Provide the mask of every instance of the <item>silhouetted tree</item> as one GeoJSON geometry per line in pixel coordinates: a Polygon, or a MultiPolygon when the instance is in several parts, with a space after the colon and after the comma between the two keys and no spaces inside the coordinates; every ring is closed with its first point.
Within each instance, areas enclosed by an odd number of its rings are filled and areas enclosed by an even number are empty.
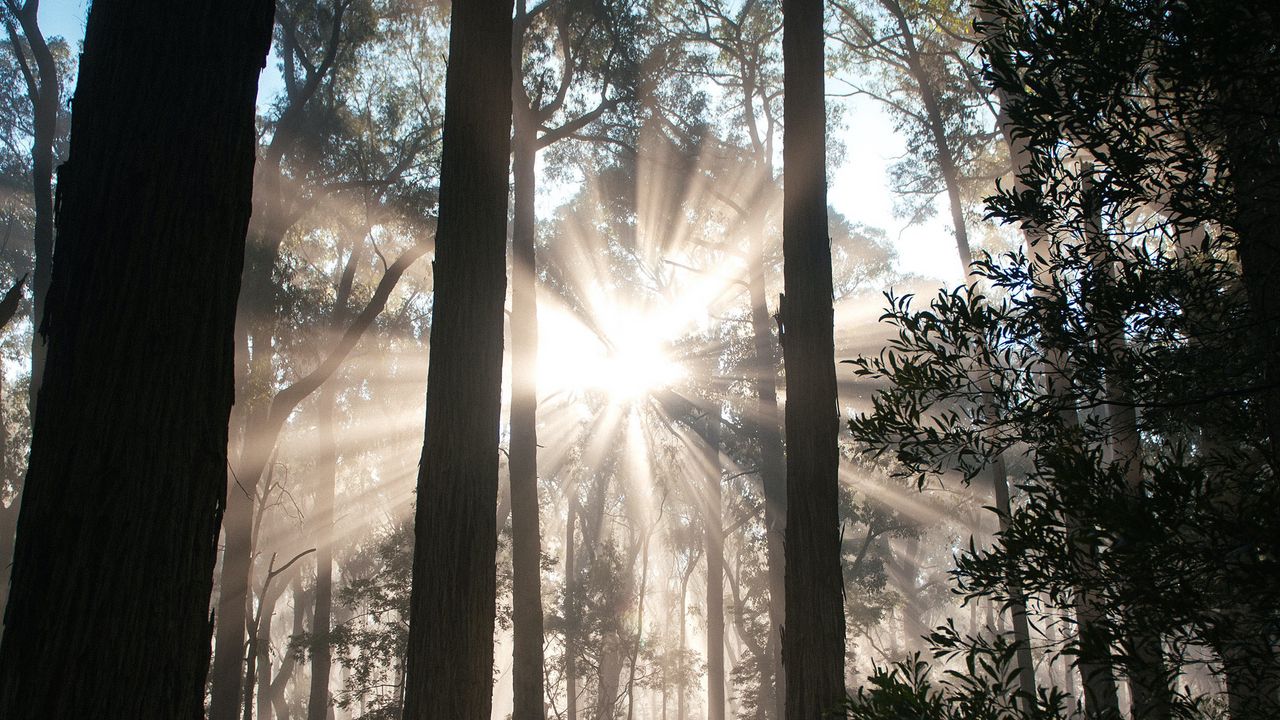
{"type": "Polygon", "coordinates": [[[484,0],[453,5],[446,87],[444,133],[424,445],[418,481],[405,717],[415,720],[444,717],[462,720],[486,720],[490,717],[495,609],[496,497],[506,261],[507,183],[511,120],[512,0],[484,0]]]}
{"type": "Polygon", "coordinates": [[[232,334],[252,185],[256,83],[269,43],[273,4],[268,0],[163,4],[95,2],[88,21],[74,108],[70,159],[60,172],[57,258],[41,333],[49,348],[19,526],[5,639],[0,651],[0,713],[8,718],[201,716],[209,637],[208,608],[218,531],[225,499],[227,424],[232,398],[232,334]]]}
{"type": "Polygon", "coordinates": [[[783,212],[784,292],[778,316],[786,377],[785,429],[787,474],[786,591],[783,656],[787,676],[786,707],[788,720],[811,719],[837,712],[844,698],[844,619],[838,507],[838,417],[835,371],[833,284],[826,200],[823,3],[819,0],[783,0],[784,103],[784,205],[783,212]]]}

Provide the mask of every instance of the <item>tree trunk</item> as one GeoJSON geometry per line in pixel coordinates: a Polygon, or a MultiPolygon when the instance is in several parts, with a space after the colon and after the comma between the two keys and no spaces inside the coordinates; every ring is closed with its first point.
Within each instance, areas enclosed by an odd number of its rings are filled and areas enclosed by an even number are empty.
{"type": "MultiPolygon", "coordinates": [[[[270,697],[276,720],[290,720],[290,713],[285,691],[288,684],[297,665],[297,655],[292,652],[286,652],[282,660],[280,667],[270,685],[270,697]]],[[[293,602],[293,616],[290,636],[291,640],[301,635],[305,630],[306,608],[308,604],[302,588],[301,575],[297,574],[290,585],[293,602]]],[[[266,720],[261,716],[258,720],[266,720]]]]}
{"type": "Polygon", "coordinates": [[[843,718],[845,630],[838,509],[838,410],[834,361],[832,268],[826,214],[823,3],[819,0],[784,0],[784,202],[783,225],[785,293],[779,314],[788,394],[785,418],[787,458],[786,587],[784,658],[787,673],[786,708],[788,720],[811,720],[829,715],[843,718]]]}
{"type": "MultiPolygon", "coordinates": [[[[54,147],[61,90],[58,68],[38,21],[39,0],[26,0],[14,13],[31,54],[34,66],[28,79],[27,93],[33,109],[32,140],[32,167],[34,226],[33,238],[34,260],[32,290],[33,328],[29,407],[33,418],[42,377],[46,354],[45,339],[40,331],[52,275],[55,212],[53,191],[54,147]]],[[[14,52],[22,52],[14,28],[9,27],[14,52]]]]}
{"type": "Polygon", "coordinates": [[[577,576],[575,552],[576,498],[576,489],[571,487],[567,501],[566,518],[564,571],[565,575],[565,608],[564,657],[566,685],[566,717],[570,720],[577,720],[577,624],[579,620],[576,601],[577,593],[577,576]]]}
{"type": "MultiPolygon", "coordinates": [[[[54,230],[54,201],[52,183],[57,116],[60,99],[60,81],[56,64],[38,22],[38,1],[27,0],[15,14],[34,61],[34,70],[28,77],[27,93],[33,109],[32,144],[32,182],[34,219],[33,238],[34,260],[32,290],[32,322],[36,332],[32,333],[31,376],[29,387],[28,408],[33,419],[45,358],[45,340],[39,331],[51,277],[54,230]]],[[[17,517],[21,496],[21,479],[14,477],[15,494],[8,508],[0,507],[0,618],[4,615],[9,589],[9,570],[12,561],[17,517]]],[[[10,24],[9,31],[14,52],[21,52],[16,30],[10,24]]]]}
{"type": "MultiPolygon", "coordinates": [[[[273,376],[271,355],[272,335],[269,322],[258,316],[247,321],[251,352],[246,375],[246,387],[241,390],[240,401],[246,405],[241,451],[234,464],[227,490],[226,510],[223,520],[223,547],[216,617],[215,644],[210,675],[211,685],[209,720],[235,720],[243,687],[248,610],[251,600],[249,586],[253,565],[253,535],[255,500],[261,478],[268,464],[274,443],[274,435],[268,440],[265,427],[271,404],[269,378],[273,376]]],[[[258,308],[259,314],[268,315],[270,310],[261,304],[252,288],[254,274],[247,265],[242,303],[258,308]]]]}
{"type": "Polygon", "coordinates": [[[335,393],[331,387],[326,389],[318,399],[317,414],[317,483],[315,505],[315,528],[313,537],[317,547],[316,559],[317,567],[312,629],[311,670],[307,707],[307,720],[327,720],[330,703],[329,687],[332,661],[331,642],[328,636],[332,629],[333,551],[333,533],[337,454],[334,420],[335,393]]]}
{"type": "MultiPolygon", "coordinates": [[[[288,208],[291,189],[284,178],[283,159],[299,147],[298,118],[314,92],[314,88],[291,97],[264,152],[255,180],[254,210],[246,244],[242,285],[237,320],[246,340],[236,388],[238,403],[245,407],[236,413],[241,421],[239,451],[233,461],[234,475],[229,478],[227,507],[224,519],[224,539],[209,708],[209,720],[233,720],[241,686],[249,595],[249,576],[252,570],[252,521],[257,488],[278,435],[272,416],[276,377],[273,365],[273,339],[276,320],[277,281],[274,272],[284,238],[298,216],[288,208]]],[[[334,19],[340,26],[342,12],[334,19]]]]}
{"type": "Polygon", "coordinates": [[[488,720],[491,714],[495,605],[497,476],[504,319],[508,159],[510,155],[512,0],[479,0],[453,5],[446,93],[424,447],[418,475],[412,596],[404,718],[411,720],[445,717],[461,720],[488,720]]]}
{"type": "Polygon", "coordinates": [[[768,569],[770,631],[768,641],[768,660],[761,658],[762,705],[768,707],[777,720],[785,717],[785,675],[782,660],[782,639],[781,630],[785,616],[785,568],[786,470],[784,450],[778,417],[777,388],[777,360],[771,323],[767,309],[763,233],[762,227],[751,227],[748,285],[752,308],[752,322],[755,359],[755,391],[758,403],[756,432],[761,452],[761,476],[765,499],[766,546],[768,569]]]}
{"type": "Polygon", "coordinates": [[[707,559],[706,610],[707,633],[706,638],[708,720],[724,720],[726,699],[724,633],[724,536],[721,501],[721,470],[719,441],[721,407],[716,403],[706,415],[707,489],[704,525],[704,549],[707,559]]]}
{"type": "MultiPolygon", "coordinates": [[[[1169,720],[1173,711],[1173,691],[1165,662],[1160,634],[1146,628],[1132,631],[1124,639],[1124,667],[1129,679],[1131,714],[1135,720],[1169,720]]],[[[1143,453],[1136,408],[1125,396],[1110,367],[1104,367],[1106,396],[1108,400],[1106,411],[1108,436],[1104,449],[1104,461],[1109,465],[1121,464],[1129,491],[1136,497],[1143,497],[1143,453]]],[[[1082,172],[1082,192],[1093,210],[1086,225],[1087,241],[1097,247],[1095,253],[1102,252],[1102,206],[1097,201],[1092,173],[1082,172]]],[[[1097,328],[1098,340],[1105,357],[1118,357],[1125,349],[1124,328],[1102,324],[1097,328]]],[[[1115,267],[1104,255],[1095,254],[1093,262],[1103,278],[1114,279],[1115,267]]],[[[1129,578],[1131,583],[1142,583],[1141,579],[1129,578]]]]}
{"type": "MultiPolygon", "coordinates": [[[[514,220],[512,234],[511,388],[510,415],[510,475],[512,520],[513,688],[513,720],[541,720],[545,718],[543,682],[543,613],[540,580],[540,527],[538,494],[536,414],[537,404],[536,376],[538,333],[537,322],[535,244],[535,172],[537,128],[532,111],[518,103],[514,107],[514,220]]],[[[514,84],[523,80],[516,75],[514,84]]]]}
{"type": "MultiPolygon", "coordinates": [[[[1090,717],[1118,715],[1119,707],[1116,684],[1110,663],[1109,641],[1100,624],[1103,610],[1098,605],[1091,592],[1081,586],[1076,593],[1075,605],[1080,651],[1078,664],[1084,689],[1086,715],[1090,717]]],[[[1010,166],[1017,178],[1030,163],[1026,139],[1014,136],[1013,129],[1004,109],[1010,105],[1010,99],[1006,93],[997,91],[1000,109],[997,123],[1003,135],[1010,154],[1010,166]]],[[[1067,370],[1065,361],[1050,360],[1042,370],[1046,385],[1046,392],[1051,395],[1059,394],[1067,370]]],[[[978,14],[983,26],[987,28],[984,41],[998,48],[1002,46],[999,27],[989,10],[979,8],[978,14]]],[[[1026,256],[1034,261],[1038,254],[1038,231],[1034,228],[1024,228],[1026,256]]],[[[1062,411],[1062,424],[1069,428],[1079,423],[1075,408],[1071,407],[1062,411]]],[[[1070,533],[1079,530],[1073,518],[1068,517],[1063,519],[1070,533]]],[[[1096,551],[1095,547],[1077,548],[1092,553],[1096,551]]],[[[1021,189],[1021,183],[1015,179],[1016,186],[1021,189]]]]}
{"type": "MultiPolygon", "coordinates": [[[[1022,695],[1021,706],[1029,712],[1034,708],[1036,695],[1036,681],[1034,659],[1031,648],[1030,627],[1025,594],[1020,587],[1010,587],[1010,612],[1014,637],[1017,646],[1016,657],[1018,672],[1019,691],[1022,695]]],[[[999,522],[999,531],[1003,533],[1008,531],[1012,511],[1007,469],[1003,455],[998,455],[991,464],[989,469],[999,522]]]]}
{"type": "Polygon", "coordinates": [[[57,261],[41,331],[48,351],[19,526],[6,635],[0,650],[0,716],[7,718],[186,717],[201,716],[209,638],[208,604],[226,481],[227,424],[232,399],[233,325],[251,199],[256,84],[270,38],[272,3],[264,0],[170,4],[98,0],[89,16],[75,102],[70,160],[60,174],[57,261]]]}
{"type": "MultiPolygon", "coordinates": [[[[329,714],[330,700],[329,688],[332,660],[330,639],[332,607],[334,526],[337,462],[338,453],[333,418],[336,393],[332,383],[328,383],[317,402],[317,484],[315,502],[315,531],[317,572],[313,616],[313,635],[316,641],[312,648],[310,683],[307,710],[307,720],[326,720],[329,714]]],[[[360,261],[360,239],[353,243],[337,285],[331,322],[336,332],[346,323],[355,273],[360,261]]]]}

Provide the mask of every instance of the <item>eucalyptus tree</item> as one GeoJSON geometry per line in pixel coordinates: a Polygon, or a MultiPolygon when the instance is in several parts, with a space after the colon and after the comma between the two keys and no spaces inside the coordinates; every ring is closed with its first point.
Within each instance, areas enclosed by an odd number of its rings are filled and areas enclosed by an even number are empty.
{"type": "Polygon", "coordinates": [[[965,206],[981,201],[977,196],[999,172],[993,151],[999,133],[991,127],[995,105],[991,92],[974,79],[982,74],[976,36],[971,32],[972,14],[968,1],[926,2],[918,0],[843,0],[835,4],[835,25],[830,35],[835,43],[834,59],[849,76],[854,93],[871,98],[886,109],[906,141],[906,154],[889,168],[898,202],[895,210],[915,223],[931,215],[936,197],[945,195],[951,222],[965,269],[973,258],[969,236],[974,213],[965,206]]]}
{"type": "Polygon", "coordinates": [[[642,40],[630,32],[636,10],[631,2],[590,3],[573,0],[543,0],[531,8],[522,0],[516,3],[512,45],[513,147],[512,307],[511,318],[512,387],[510,456],[514,578],[513,680],[515,720],[535,720],[545,717],[542,600],[539,577],[541,548],[537,483],[537,391],[535,373],[537,350],[536,169],[537,152],[575,136],[636,95],[635,47],[642,40]]]}
{"type": "Polygon", "coordinates": [[[737,197],[714,193],[736,217],[730,227],[747,235],[748,286],[755,362],[751,368],[757,407],[749,414],[761,453],[759,474],[764,488],[768,562],[770,630],[767,647],[772,660],[761,667],[767,697],[760,700],[779,718],[784,716],[785,678],[783,671],[781,633],[785,611],[783,538],[786,514],[786,472],[777,385],[779,361],[768,299],[769,271],[775,251],[769,240],[770,217],[776,217],[779,201],[775,163],[783,123],[780,43],[781,19],[779,2],[751,0],[738,6],[722,2],[702,1],[691,4],[680,18],[679,31],[684,40],[702,51],[701,62],[687,66],[693,81],[712,80],[718,97],[710,98],[729,120],[716,130],[725,136],[725,155],[736,145],[743,162],[725,178],[750,178],[747,189],[737,197]]]}
{"type": "Polygon", "coordinates": [[[239,403],[232,419],[235,454],[231,467],[212,682],[210,713],[214,720],[232,718],[239,703],[247,611],[255,553],[253,522],[260,485],[280,433],[294,409],[336,371],[385,306],[403,275],[430,247],[428,229],[420,227],[402,255],[383,264],[384,271],[364,307],[347,313],[347,322],[334,333],[340,337],[323,359],[282,387],[282,353],[291,330],[282,315],[287,306],[286,239],[306,221],[319,225],[345,202],[373,202],[383,215],[424,214],[433,200],[432,177],[420,167],[431,156],[439,126],[431,83],[434,52],[432,16],[398,5],[376,7],[351,0],[337,0],[332,6],[301,3],[281,6],[276,18],[276,38],[281,48],[284,91],[267,122],[246,261],[245,282],[237,329],[239,403]],[[372,32],[381,17],[385,21],[382,35],[372,32]]]}
{"type": "MultiPolygon", "coordinates": [[[[976,73],[977,39],[963,31],[971,13],[967,2],[931,3],[908,0],[870,0],[837,3],[838,29],[833,33],[846,60],[862,63],[856,91],[876,99],[890,111],[907,140],[907,155],[893,167],[901,208],[915,221],[931,213],[933,201],[941,191],[946,196],[961,269],[966,282],[972,281],[970,264],[976,259],[970,241],[970,214],[965,205],[975,184],[981,184],[984,156],[989,156],[995,133],[979,124],[985,107],[990,107],[990,93],[970,81],[976,73]]],[[[1025,598],[1015,599],[1010,608],[1018,650],[1020,677],[1025,695],[1033,696],[1035,682],[1030,629],[1025,598]]],[[[986,473],[993,490],[996,511],[1002,522],[1009,512],[1010,494],[1005,457],[995,457],[986,473]]]]}
{"type": "MultiPolygon", "coordinates": [[[[1011,122],[1036,130],[1027,140],[1028,151],[1036,160],[1049,155],[1042,145],[1050,137],[1063,138],[1076,156],[1096,163],[1097,173],[1079,171],[1096,185],[1098,211],[1105,218],[1138,202],[1179,228],[1183,245],[1194,245],[1199,234],[1220,237],[1238,258],[1255,334],[1250,340],[1270,356],[1277,326],[1270,244],[1260,222],[1271,210],[1280,164],[1269,119],[1277,112],[1274,99],[1262,89],[1275,71],[1275,58],[1269,50],[1278,35],[1275,12],[1264,3],[1246,3],[1230,9],[1199,1],[1171,9],[1155,2],[1115,8],[1070,4],[1058,15],[1042,17],[993,3],[995,32],[988,43],[996,87],[1008,89],[1011,122]],[[1025,78],[1034,83],[1051,76],[1048,86],[1034,93],[1015,92],[1014,79],[1025,78]],[[1061,84],[1069,79],[1078,84],[1068,113],[1061,84]],[[1025,62],[1027,52],[1046,58],[1045,66],[1025,62]],[[1106,59],[1107,73],[1095,72],[1098,60],[1106,59]],[[1050,67],[1061,75],[1042,75],[1050,67]]],[[[1264,713],[1275,698],[1274,661],[1259,661],[1271,651],[1256,642],[1261,621],[1258,611],[1239,599],[1220,602],[1221,613],[1212,635],[1227,669],[1234,713],[1248,715],[1264,713]]],[[[1269,466],[1275,462],[1276,394],[1258,389],[1254,401],[1264,409],[1262,428],[1270,440],[1262,458],[1269,466]]],[[[1229,499],[1266,491],[1268,481],[1251,472],[1245,491],[1228,485],[1217,490],[1229,499]]],[[[1261,363],[1265,379],[1276,375],[1274,359],[1261,363]]],[[[1006,197],[1000,208],[1006,212],[1019,206],[1006,197]]],[[[1135,655],[1128,664],[1137,666],[1145,660],[1135,655]]]]}
{"type": "MultiPolygon", "coordinates": [[[[1004,297],[982,298],[972,286],[941,294],[920,312],[898,301],[889,313],[900,339],[883,357],[860,361],[858,370],[892,380],[872,413],[853,422],[854,431],[928,477],[945,467],[971,474],[1004,448],[1019,446],[1033,461],[1020,483],[1028,495],[1011,513],[994,549],[963,555],[959,575],[968,594],[1008,598],[1017,587],[1038,593],[1057,609],[1077,609],[1082,592],[1094,597],[1102,643],[1081,653],[1089,639],[1070,632],[1066,652],[1128,675],[1135,717],[1201,716],[1206,698],[1161,688],[1170,674],[1202,661],[1189,648],[1208,648],[1219,655],[1232,718],[1267,717],[1277,702],[1277,658],[1265,638],[1274,626],[1274,609],[1256,599],[1273,595],[1273,521],[1250,510],[1275,501],[1269,410],[1267,304],[1250,285],[1250,206],[1268,186],[1238,176],[1229,138],[1246,128],[1262,147],[1251,168],[1274,168],[1274,133],[1259,122],[1273,107],[1257,91],[1276,63],[1263,49],[1276,38],[1274,16],[1260,5],[1226,8],[1209,3],[1055,4],[1051,13],[1002,2],[989,4],[985,29],[991,82],[1004,96],[1008,131],[1021,144],[1018,183],[988,200],[992,216],[1037,230],[1037,252],[983,260],[977,270],[1004,297]],[[1105,409],[1083,423],[1066,415],[1105,409]],[[1054,387],[1040,381],[1046,371],[1064,379],[1054,387]],[[1144,650],[1145,639],[1157,640],[1156,653],[1144,650]],[[1252,547],[1246,558],[1226,549],[1252,547]]],[[[859,717],[884,717],[906,684],[919,697],[921,678],[898,674],[858,701],[859,717]]],[[[958,694],[981,688],[987,698],[1017,693],[981,671],[958,694]]],[[[1060,695],[1041,694],[1039,716],[1063,716],[1060,695]]],[[[937,637],[957,650],[967,643],[941,632],[937,637]]],[[[1001,649],[969,646],[971,660],[1001,649]]],[[[957,695],[937,696],[954,708],[957,695]]]]}
{"type": "MultiPolygon", "coordinates": [[[[65,43],[45,38],[38,21],[39,0],[5,0],[5,26],[31,109],[31,169],[34,217],[33,228],[32,315],[35,325],[41,322],[52,273],[54,226],[53,174],[58,142],[60,111],[67,64],[65,43]]],[[[30,396],[33,409],[39,392],[45,355],[44,340],[33,333],[30,396]]]]}
{"type": "MultiPolygon", "coordinates": [[[[30,313],[30,337],[26,339],[30,359],[25,409],[11,403],[13,411],[7,413],[0,446],[0,498],[8,499],[7,507],[0,501],[0,578],[8,578],[21,493],[21,474],[26,462],[31,415],[44,362],[44,342],[34,329],[39,326],[50,278],[53,237],[53,201],[52,176],[55,160],[65,155],[68,125],[66,87],[75,63],[68,45],[60,38],[46,38],[38,24],[38,2],[6,2],[0,9],[8,41],[1,52],[4,92],[0,114],[3,137],[0,171],[6,200],[0,213],[6,226],[1,254],[6,276],[25,280],[19,284],[31,287],[30,313]],[[11,435],[7,426],[11,418],[17,431],[11,435]]],[[[8,580],[0,580],[0,616],[8,593],[8,580]]],[[[26,338],[25,324],[12,325],[26,338]]],[[[26,313],[28,306],[24,292],[20,306],[26,313]]]]}
{"type": "Polygon", "coordinates": [[[507,180],[510,155],[512,0],[454,4],[452,10],[445,104],[427,398],[425,439],[418,480],[405,716],[414,720],[438,717],[483,720],[491,715],[495,608],[496,508],[506,254],[507,180]]]}
{"type": "Polygon", "coordinates": [[[232,330],[252,188],[254,100],[270,37],[272,2],[190,3],[178,8],[103,0],[90,11],[75,101],[69,164],[61,172],[57,260],[41,330],[49,347],[19,527],[5,637],[0,650],[0,707],[5,717],[174,716],[201,713],[209,636],[208,605],[225,484],[227,423],[232,397],[232,330]]]}
{"type": "Polygon", "coordinates": [[[838,510],[838,419],[835,369],[833,286],[826,199],[826,133],[823,4],[816,0],[783,0],[784,109],[785,123],[783,141],[784,185],[783,218],[784,290],[778,311],[779,339],[783,349],[787,395],[785,419],[787,484],[785,629],[782,658],[786,669],[786,717],[797,720],[838,713],[844,698],[844,621],[838,510]]]}

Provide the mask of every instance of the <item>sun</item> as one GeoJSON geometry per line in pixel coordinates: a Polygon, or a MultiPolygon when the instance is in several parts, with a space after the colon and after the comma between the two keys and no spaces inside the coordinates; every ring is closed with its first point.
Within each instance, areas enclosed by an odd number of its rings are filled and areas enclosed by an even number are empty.
{"type": "Polygon", "coordinates": [[[684,368],[669,357],[660,343],[651,339],[635,338],[615,345],[612,352],[600,362],[595,379],[597,389],[605,391],[614,401],[633,401],[677,382],[685,376],[684,368]]]}
{"type": "Polygon", "coordinates": [[[601,392],[613,403],[630,403],[678,383],[686,377],[686,370],[669,352],[670,341],[661,330],[655,318],[632,313],[608,313],[590,327],[571,312],[558,308],[540,314],[540,334],[537,379],[540,395],[545,397],[559,393],[601,392]]]}

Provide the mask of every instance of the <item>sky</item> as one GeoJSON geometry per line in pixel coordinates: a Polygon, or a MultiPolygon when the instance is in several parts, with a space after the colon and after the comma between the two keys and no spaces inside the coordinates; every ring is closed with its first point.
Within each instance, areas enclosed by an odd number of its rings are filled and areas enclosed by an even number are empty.
{"type": "MultiPolygon", "coordinates": [[[[828,199],[831,206],[851,220],[885,230],[898,251],[898,270],[904,274],[940,279],[952,284],[960,280],[953,235],[942,213],[914,227],[892,215],[893,198],[889,183],[888,166],[903,152],[904,144],[893,130],[890,118],[875,101],[864,98],[831,98],[829,102],[845,103],[844,125],[837,137],[846,147],[843,163],[831,171],[828,199]]],[[[75,44],[81,41],[88,2],[84,0],[46,0],[40,4],[40,23],[49,36],[61,36],[75,44]]],[[[260,87],[259,104],[264,104],[281,86],[275,63],[269,62],[260,87]]]]}

